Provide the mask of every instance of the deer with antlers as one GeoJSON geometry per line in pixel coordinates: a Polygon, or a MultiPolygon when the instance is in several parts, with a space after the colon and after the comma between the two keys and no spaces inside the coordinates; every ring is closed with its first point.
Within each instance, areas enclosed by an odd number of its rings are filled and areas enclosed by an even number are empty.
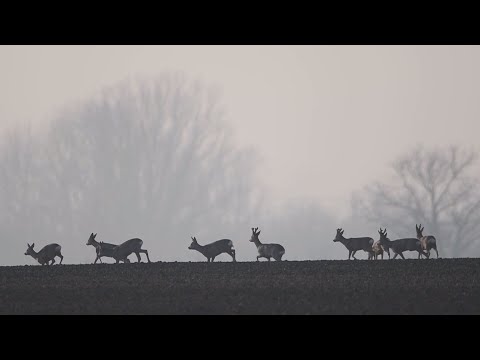
{"type": "Polygon", "coordinates": [[[258,230],[258,227],[252,229],[252,235],[249,241],[255,244],[258,252],[257,261],[259,261],[259,258],[266,258],[270,262],[272,257],[276,261],[281,261],[282,257],[285,253],[285,249],[282,245],[273,243],[268,244],[264,244],[260,242],[259,237],[261,231],[258,230]]]}
{"type": "MultiPolygon", "coordinates": [[[[434,249],[438,259],[438,252],[437,248],[436,239],[434,236],[430,235],[423,236],[423,232],[424,228],[420,223],[420,225],[416,225],[416,228],[417,238],[420,242],[422,249],[427,255],[426,257],[429,258],[431,249],[434,249]]],[[[419,252],[419,259],[421,255],[419,252]]]]}
{"type": "Polygon", "coordinates": [[[415,238],[404,238],[391,241],[387,236],[387,232],[386,227],[383,231],[381,228],[378,232],[380,234],[380,238],[379,242],[383,247],[385,249],[392,249],[394,255],[391,259],[395,259],[399,254],[402,259],[405,259],[403,252],[408,251],[416,251],[420,254],[427,255],[423,251],[419,240],[415,238]]]}
{"type": "Polygon", "coordinates": [[[362,250],[369,254],[368,260],[373,259],[373,252],[372,248],[374,243],[373,239],[369,237],[349,238],[348,239],[343,236],[344,230],[340,228],[337,231],[336,236],[333,240],[333,242],[340,242],[346,247],[349,252],[348,258],[349,261],[351,256],[354,260],[358,260],[354,256],[357,251],[362,250]]]}

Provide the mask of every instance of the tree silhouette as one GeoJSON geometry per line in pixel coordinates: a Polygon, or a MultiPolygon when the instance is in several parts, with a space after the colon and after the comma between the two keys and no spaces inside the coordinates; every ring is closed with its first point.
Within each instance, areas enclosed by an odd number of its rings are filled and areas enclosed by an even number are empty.
{"type": "Polygon", "coordinates": [[[1,194],[0,201],[1,225],[4,237],[12,246],[12,253],[3,253],[1,261],[8,263],[24,263],[23,252],[27,241],[36,241],[39,245],[55,241],[63,245],[66,263],[79,262],[90,263],[94,258],[94,251],[85,245],[90,232],[98,233],[98,240],[119,243],[133,237],[141,237],[153,260],[186,260],[198,257],[187,249],[191,234],[204,242],[231,235],[248,228],[256,215],[262,191],[255,183],[255,156],[251,150],[237,148],[232,144],[230,132],[218,96],[199,82],[190,80],[180,73],[168,73],[153,79],[129,80],[106,89],[97,97],[66,111],[48,125],[44,136],[33,136],[29,131],[16,131],[3,142],[0,157],[1,194]]]}
{"type": "Polygon", "coordinates": [[[425,228],[424,235],[429,234],[436,236],[440,253],[444,256],[471,256],[479,254],[478,234],[480,230],[480,190],[476,179],[470,174],[477,158],[476,153],[455,147],[428,150],[419,147],[398,159],[392,164],[393,178],[392,183],[378,182],[366,187],[364,194],[356,193],[353,199],[354,214],[366,218],[370,223],[389,228],[389,236],[408,237],[416,237],[415,224],[422,223],[425,228]]]}

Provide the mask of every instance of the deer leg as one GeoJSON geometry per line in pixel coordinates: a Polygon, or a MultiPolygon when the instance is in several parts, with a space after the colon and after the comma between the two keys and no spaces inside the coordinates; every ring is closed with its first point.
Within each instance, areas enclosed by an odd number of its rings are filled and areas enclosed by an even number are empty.
{"type": "Polygon", "coordinates": [[[260,256],[257,256],[257,261],[259,261],[260,256]]]}
{"type": "Polygon", "coordinates": [[[357,260],[354,255],[355,255],[356,251],[356,250],[352,252],[352,256],[354,260],[357,260]]]}
{"type": "Polygon", "coordinates": [[[215,256],[213,256],[211,262],[214,262],[215,256]]]}
{"type": "Polygon", "coordinates": [[[438,252],[436,247],[432,248],[435,250],[437,257],[438,260],[438,255],[439,257],[438,252]]]}
{"type": "Polygon", "coordinates": [[[135,252],[135,254],[137,257],[138,263],[142,262],[141,261],[140,253],[138,252],[139,251],[135,252]]]}
{"type": "Polygon", "coordinates": [[[348,260],[350,260],[350,259],[352,252],[350,249],[349,252],[348,260]]]}
{"type": "Polygon", "coordinates": [[[395,259],[397,257],[398,253],[395,253],[392,259],[395,259]]]}
{"type": "Polygon", "coordinates": [[[405,258],[402,252],[398,254],[402,257],[401,258],[405,260],[405,258]]]}
{"type": "Polygon", "coordinates": [[[51,261],[51,265],[53,265],[55,263],[55,259],[54,257],[51,261]]]}
{"type": "Polygon", "coordinates": [[[143,253],[146,254],[148,262],[151,263],[150,259],[149,258],[148,251],[144,249],[140,249],[139,252],[139,253],[143,253]]]}
{"type": "Polygon", "coordinates": [[[229,254],[232,258],[234,263],[235,261],[236,263],[235,254],[235,250],[231,250],[229,253],[229,254]]]}

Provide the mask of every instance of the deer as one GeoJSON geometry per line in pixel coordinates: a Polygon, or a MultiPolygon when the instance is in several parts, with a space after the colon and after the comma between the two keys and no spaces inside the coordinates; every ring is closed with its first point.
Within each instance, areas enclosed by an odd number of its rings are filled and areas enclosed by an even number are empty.
{"type": "Polygon", "coordinates": [[[381,259],[383,260],[384,254],[385,251],[388,255],[390,260],[390,253],[388,249],[386,251],[382,245],[381,244],[379,239],[378,241],[374,242],[373,246],[372,247],[372,253],[368,255],[370,260],[370,257],[376,260],[377,260],[379,255],[381,255],[381,259]]]}
{"type": "Polygon", "coordinates": [[[53,265],[55,262],[55,257],[60,257],[60,264],[62,264],[63,258],[61,251],[61,246],[55,243],[49,244],[45,246],[37,253],[34,249],[34,243],[31,245],[27,244],[28,247],[24,255],[28,256],[29,255],[33,257],[36,260],[42,265],[53,265]]]}
{"type": "Polygon", "coordinates": [[[196,237],[191,237],[192,241],[188,249],[197,251],[204,255],[207,259],[207,262],[214,262],[215,257],[223,253],[227,253],[232,257],[232,261],[236,262],[234,246],[232,240],[228,239],[221,239],[205,245],[200,245],[197,241],[196,237]]]}
{"type": "MultiPolygon", "coordinates": [[[[86,244],[87,246],[91,245],[95,247],[96,253],[96,258],[94,262],[95,265],[99,259],[101,264],[102,262],[101,257],[108,257],[113,258],[113,252],[114,248],[118,245],[102,242],[100,242],[96,241],[96,238],[97,234],[94,234],[92,232],[86,244]]],[[[127,258],[126,258],[119,260],[124,262],[125,263],[130,263],[130,260],[127,258]]]]}
{"type": "MultiPolygon", "coordinates": [[[[112,251],[111,256],[116,260],[116,264],[125,259],[134,252],[137,257],[138,263],[142,262],[141,261],[140,253],[145,253],[149,264],[150,262],[148,251],[141,248],[143,244],[143,240],[137,238],[133,238],[126,241],[119,245],[115,245],[112,251]]],[[[105,243],[100,242],[100,251],[99,255],[103,256],[104,247],[105,243]]]]}
{"type": "Polygon", "coordinates": [[[408,251],[416,251],[426,256],[421,247],[419,239],[413,238],[404,238],[391,241],[388,237],[386,227],[383,231],[381,227],[379,231],[380,237],[380,243],[384,249],[392,249],[394,254],[393,258],[391,259],[395,259],[399,254],[402,259],[405,259],[403,252],[408,251]]]}
{"type": "Polygon", "coordinates": [[[255,244],[258,252],[257,261],[259,261],[259,258],[266,258],[270,262],[272,257],[276,261],[281,261],[282,257],[285,253],[285,249],[282,245],[274,243],[264,244],[260,242],[259,237],[261,231],[258,231],[258,227],[254,228],[252,226],[252,235],[249,241],[255,244]]]}
{"type": "Polygon", "coordinates": [[[336,236],[333,240],[333,242],[341,242],[347,249],[349,252],[348,259],[349,261],[352,256],[354,260],[358,260],[354,256],[357,251],[362,250],[369,253],[369,259],[373,258],[372,254],[373,252],[372,248],[375,241],[370,237],[348,238],[348,239],[343,236],[344,230],[338,227],[337,231],[336,236]]]}
{"type": "MultiPolygon", "coordinates": [[[[438,259],[438,252],[436,243],[436,239],[435,237],[431,235],[423,236],[423,232],[424,228],[421,224],[419,225],[416,224],[416,227],[417,239],[419,239],[422,249],[427,255],[427,259],[429,258],[431,249],[434,249],[438,259]]],[[[419,252],[419,259],[420,257],[421,256],[419,252]]]]}

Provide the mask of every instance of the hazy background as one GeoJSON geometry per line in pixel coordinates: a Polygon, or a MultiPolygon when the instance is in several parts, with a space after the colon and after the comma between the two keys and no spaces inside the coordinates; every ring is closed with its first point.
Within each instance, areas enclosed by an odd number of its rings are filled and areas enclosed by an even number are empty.
{"type": "MultiPolygon", "coordinates": [[[[477,138],[480,109],[480,48],[476,46],[0,46],[0,122],[2,183],[0,233],[3,245],[0,264],[31,264],[34,260],[23,255],[27,242],[35,242],[37,248],[55,240],[63,246],[66,263],[93,262],[94,248],[84,246],[90,232],[97,232],[99,240],[118,243],[135,236],[142,237],[153,261],[203,261],[202,255],[188,250],[190,236],[195,235],[201,244],[225,237],[234,239],[239,260],[255,260],[256,250],[249,241],[252,226],[259,226],[263,242],[280,242],[287,248],[285,259],[313,259],[346,258],[348,252],[341,244],[332,242],[337,227],[344,227],[346,236],[371,236],[378,240],[377,227],[388,226],[396,236],[414,236],[415,215],[410,234],[396,228],[391,216],[388,221],[368,216],[355,199],[370,194],[365,188],[379,180],[391,186],[398,178],[390,165],[421,145],[429,151],[443,151],[453,144],[475,155],[478,150],[477,138]],[[213,147],[202,154],[203,141],[213,147]],[[185,152],[177,150],[185,143],[185,152]]],[[[459,253],[454,251],[454,232],[452,226],[468,216],[468,224],[476,223],[477,203],[469,203],[464,213],[456,207],[431,220],[425,212],[419,212],[418,222],[427,222],[426,232],[437,234],[441,256],[479,256],[474,227],[469,230],[472,246],[459,253]]],[[[468,169],[468,199],[476,198],[477,161],[472,161],[468,169]]],[[[367,207],[376,202],[364,200],[367,207]]],[[[217,259],[228,261],[228,254],[217,259]]]]}

